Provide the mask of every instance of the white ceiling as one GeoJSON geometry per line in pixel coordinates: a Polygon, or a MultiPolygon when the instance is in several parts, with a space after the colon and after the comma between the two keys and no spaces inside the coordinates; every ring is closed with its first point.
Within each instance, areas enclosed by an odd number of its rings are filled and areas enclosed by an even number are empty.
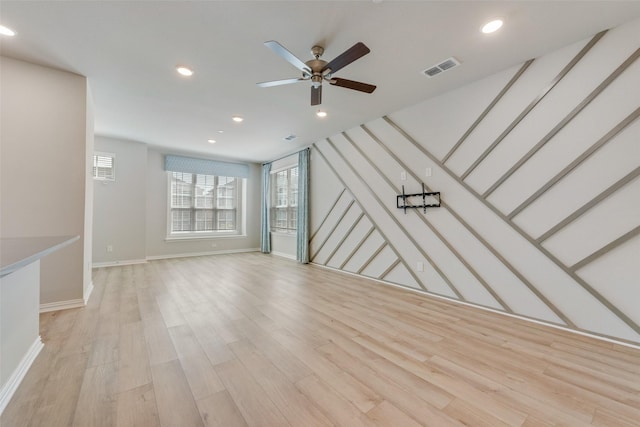
{"type": "Polygon", "coordinates": [[[204,153],[223,158],[259,162],[274,159],[329,136],[582,39],[640,16],[640,1],[283,1],[0,1],[0,22],[19,33],[11,39],[3,38],[0,47],[2,54],[88,76],[95,103],[95,129],[97,134],[133,140],[173,150],[204,153]],[[324,86],[322,107],[330,116],[319,120],[309,102],[310,82],[266,88],[256,87],[257,82],[299,77],[299,71],[263,45],[266,40],[277,40],[303,61],[311,59],[310,49],[315,43],[325,47],[324,59],[329,61],[360,40],[370,48],[372,52],[336,73],[339,77],[378,85],[373,95],[328,85],[324,86]],[[462,62],[462,66],[429,80],[420,72],[452,55],[462,62]],[[499,32],[488,36],[479,32],[480,26],[492,17],[502,17],[506,23],[499,32]],[[196,73],[189,79],[176,75],[176,64],[190,65],[196,73]],[[238,124],[230,121],[233,114],[243,115],[245,122],[238,124]],[[298,136],[292,143],[282,140],[291,133],[298,136]],[[219,141],[208,145],[208,137],[219,141]]]}

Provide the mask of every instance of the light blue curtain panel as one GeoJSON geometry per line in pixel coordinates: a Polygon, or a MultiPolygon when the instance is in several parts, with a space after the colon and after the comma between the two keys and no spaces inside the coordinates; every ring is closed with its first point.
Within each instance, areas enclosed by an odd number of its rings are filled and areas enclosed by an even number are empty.
{"type": "Polygon", "coordinates": [[[261,206],[261,253],[271,253],[270,228],[270,214],[269,210],[270,188],[270,177],[271,163],[265,163],[262,167],[262,183],[261,206]]]}
{"type": "Polygon", "coordinates": [[[310,149],[308,148],[299,152],[298,159],[298,201],[297,224],[297,261],[301,263],[309,263],[309,184],[309,165],[310,149]]]}

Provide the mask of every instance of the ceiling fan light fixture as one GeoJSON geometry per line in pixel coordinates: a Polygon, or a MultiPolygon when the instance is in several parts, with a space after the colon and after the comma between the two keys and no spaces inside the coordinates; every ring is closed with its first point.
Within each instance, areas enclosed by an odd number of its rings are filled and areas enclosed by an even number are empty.
{"type": "Polygon", "coordinates": [[[239,123],[243,121],[244,120],[243,117],[236,115],[232,117],[232,120],[235,122],[239,123]]]}
{"type": "Polygon", "coordinates": [[[3,35],[7,36],[12,37],[16,35],[15,31],[3,25],[0,25],[0,34],[3,35]]]}
{"type": "Polygon", "coordinates": [[[177,65],[179,66],[176,66],[176,71],[181,75],[187,77],[189,77],[193,75],[193,71],[189,68],[185,66],[181,65],[177,65]]]}
{"type": "Polygon", "coordinates": [[[327,116],[327,112],[322,110],[318,110],[316,113],[317,116],[321,118],[323,118],[327,116]]]}
{"type": "Polygon", "coordinates": [[[494,19],[484,25],[481,30],[483,34],[489,34],[494,32],[501,28],[504,22],[500,19],[494,19]]]}

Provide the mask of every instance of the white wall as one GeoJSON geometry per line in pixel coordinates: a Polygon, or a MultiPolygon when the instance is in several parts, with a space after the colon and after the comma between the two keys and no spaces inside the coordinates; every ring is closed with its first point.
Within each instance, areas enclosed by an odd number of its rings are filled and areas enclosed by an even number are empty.
{"type": "Polygon", "coordinates": [[[640,60],[630,61],[624,71],[615,72],[640,47],[640,20],[609,31],[554,85],[549,85],[591,40],[585,40],[536,59],[500,98],[496,98],[523,64],[316,143],[312,155],[311,206],[311,262],[383,280],[440,296],[576,330],[640,343],[640,268],[637,263],[640,240],[640,60]],[[396,198],[404,184],[407,193],[421,192],[421,181],[432,191],[441,191],[443,207],[405,212],[396,208],[396,198]]]}
{"type": "Polygon", "coordinates": [[[93,264],[115,263],[121,261],[144,261],[146,257],[146,222],[147,145],[139,142],[96,136],[95,143],[95,151],[113,153],[115,157],[115,181],[108,181],[94,180],[94,222],[93,245],[93,264]],[[111,247],[112,251],[108,253],[107,246],[111,247]]]}
{"type": "Polygon", "coordinates": [[[251,164],[245,193],[246,212],[244,234],[240,236],[167,241],[167,222],[168,180],[164,165],[164,154],[178,154],[207,158],[207,156],[191,153],[166,153],[141,142],[96,136],[95,150],[115,154],[115,182],[95,182],[93,262],[97,265],[107,265],[142,262],[149,259],[258,250],[260,220],[259,215],[261,179],[259,164],[251,164]],[[107,245],[112,246],[113,252],[107,252],[107,245]]]}
{"type": "Polygon", "coordinates": [[[93,212],[94,188],[92,175],[94,143],[94,118],[93,99],[90,86],[87,84],[86,134],[85,175],[85,201],[83,259],[83,298],[85,303],[87,302],[93,289],[92,278],[92,271],[93,220],[93,212]]]}
{"type": "Polygon", "coordinates": [[[83,296],[86,264],[84,242],[85,232],[90,235],[89,224],[85,224],[85,202],[89,202],[86,189],[88,124],[87,103],[87,80],[81,76],[0,56],[0,126],[1,130],[0,163],[1,198],[0,217],[0,236],[5,237],[18,237],[68,235],[80,235],[80,241],[44,258],[41,264],[41,303],[82,300],[83,296]]]}

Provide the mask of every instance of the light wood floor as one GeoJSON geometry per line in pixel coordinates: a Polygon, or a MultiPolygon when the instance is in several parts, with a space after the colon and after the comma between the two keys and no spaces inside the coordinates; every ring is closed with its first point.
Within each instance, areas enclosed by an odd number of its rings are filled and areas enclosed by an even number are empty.
{"type": "Polygon", "coordinates": [[[95,289],[87,307],[41,315],[41,334],[46,345],[0,420],[1,427],[38,426],[174,426],[179,427],[202,426],[346,426],[546,426],[555,425],[640,426],[640,351],[469,308],[312,266],[257,253],[156,261],[141,265],[96,269],[93,277],[95,289]]]}

